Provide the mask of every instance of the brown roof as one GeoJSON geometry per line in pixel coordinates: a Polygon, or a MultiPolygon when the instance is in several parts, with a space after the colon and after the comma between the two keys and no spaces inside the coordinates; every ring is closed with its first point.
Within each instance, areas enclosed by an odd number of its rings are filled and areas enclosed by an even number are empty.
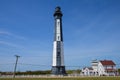
{"type": "Polygon", "coordinates": [[[93,68],[92,67],[88,67],[89,70],[93,70],[93,68]]]}
{"type": "Polygon", "coordinates": [[[83,69],[89,68],[87,69],[92,70],[94,69],[91,67],[86,67],[84,68],[83,69]]]}
{"type": "Polygon", "coordinates": [[[115,65],[115,63],[111,60],[102,60],[104,61],[100,61],[102,65],[115,65]]]}

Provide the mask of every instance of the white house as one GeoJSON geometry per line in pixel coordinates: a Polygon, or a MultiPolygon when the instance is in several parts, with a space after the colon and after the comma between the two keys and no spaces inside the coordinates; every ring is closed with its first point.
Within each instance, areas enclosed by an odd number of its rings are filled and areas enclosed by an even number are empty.
{"type": "Polygon", "coordinates": [[[104,75],[105,75],[112,76],[110,75],[115,76],[117,73],[116,64],[111,60],[102,60],[98,62],[98,70],[99,76],[104,75]]]}
{"type": "Polygon", "coordinates": [[[82,75],[89,76],[113,76],[117,75],[117,71],[115,63],[111,60],[104,60],[96,61],[98,60],[94,60],[91,62],[91,66],[93,67],[86,67],[82,69],[82,75]]]}
{"type": "Polygon", "coordinates": [[[82,69],[82,75],[86,76],[90,76],[94,75],[93,68],[91,67],[86,67],[82,69]]]}

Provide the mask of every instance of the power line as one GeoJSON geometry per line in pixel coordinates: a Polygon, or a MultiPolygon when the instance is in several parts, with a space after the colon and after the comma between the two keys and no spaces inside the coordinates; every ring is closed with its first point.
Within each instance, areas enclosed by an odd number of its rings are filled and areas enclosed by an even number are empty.
{"type": "Polygon", "coordinates": [[[22,65],[26,65],[37,66],[48,66],[48,67],[52,65],[44,65],[32,64],[20,63],[18,64],[22,65]]]}

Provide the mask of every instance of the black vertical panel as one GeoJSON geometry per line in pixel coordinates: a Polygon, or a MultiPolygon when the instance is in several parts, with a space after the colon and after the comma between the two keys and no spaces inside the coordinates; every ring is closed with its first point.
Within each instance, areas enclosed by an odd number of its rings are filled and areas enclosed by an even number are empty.
{"type": "Polygon", "coordinates": [[[57,41],[57,65],[61,66],[61,42],[59,41],[57,41]]]}

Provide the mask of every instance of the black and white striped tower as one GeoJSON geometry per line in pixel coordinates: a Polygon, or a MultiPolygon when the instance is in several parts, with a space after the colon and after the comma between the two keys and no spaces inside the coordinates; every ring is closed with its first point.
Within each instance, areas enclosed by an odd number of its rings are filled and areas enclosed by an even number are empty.
{"type": "Polygon", "coordinates": [[[62,26],[62,19],[63,13],[62,15],[61,8],[60,7],[56,7],[54,15],[55,21],[55,28],[54,35],[53,50],[53,57],[52,70],[52,74],[57,75],[66,75],[65,67],[64,62],[64,56],[63,45],[63,41],[62,26]]]}

